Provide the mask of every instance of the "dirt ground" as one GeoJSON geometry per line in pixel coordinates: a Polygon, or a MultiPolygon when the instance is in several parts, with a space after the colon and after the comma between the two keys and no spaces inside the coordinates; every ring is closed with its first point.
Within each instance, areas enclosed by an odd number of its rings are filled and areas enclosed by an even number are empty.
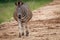
{"type": "Polygon", "coordinates": [[[51,3],[49,5],[45,6],[33,11],[33,16],[32,18],[27,25],[29,27],[29,31],[30,33],[28,37],[25,36],[20,38],[18,36],[19,36],[19,32],[18,32],[18,23],[15,20],[12,20],[11,22],[5,22],[5,23],[3,23],[0,25],[0,40],[60,40],[60,2],[59,2],[60,0],[55,0],[51,3]],[[55,2],[56,2],[56,3],[55,2]],[[55,3],[55,4],[54,3],[55,3]]]}

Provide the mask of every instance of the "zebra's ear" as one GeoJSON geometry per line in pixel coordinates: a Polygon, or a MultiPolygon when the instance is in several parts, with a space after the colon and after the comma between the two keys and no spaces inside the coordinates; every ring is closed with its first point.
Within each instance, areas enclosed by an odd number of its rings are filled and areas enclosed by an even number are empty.
{"type": "Polygon", "coordinates": [[[17,3],[15,2],[16,7],[17,5],[17,3]]]}
{"type": "Polygon", "coordinates": [[[24,3],[21,1],[20,0],[17,4],[19,5],[17,6],[20,6],[24,3]]]}

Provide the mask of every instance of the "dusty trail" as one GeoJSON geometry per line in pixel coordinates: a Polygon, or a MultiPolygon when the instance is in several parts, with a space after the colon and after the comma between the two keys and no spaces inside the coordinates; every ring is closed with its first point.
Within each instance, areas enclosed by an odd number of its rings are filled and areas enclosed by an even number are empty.
{"type": "MultiPolygon", "coordinates": [[[[27,25],[28,25],[30,34],[29,35],[28,37],[25,36],[21,38],[17,37],[19,36],[18,32],[19,34],[18,29],[18,25],[16,21],[12,20],[11,22],[7,22],[0,25],[0,40],[60,40],[60,4],[53,4],[55,5],[50,4],[49,6],[46,6],[33,11],[33,17],[27,25]]],[[[55,1],[57,0],[53,0],[55,1]]],[[[53,1],[52,3],[54,3],[53,1]]]]}

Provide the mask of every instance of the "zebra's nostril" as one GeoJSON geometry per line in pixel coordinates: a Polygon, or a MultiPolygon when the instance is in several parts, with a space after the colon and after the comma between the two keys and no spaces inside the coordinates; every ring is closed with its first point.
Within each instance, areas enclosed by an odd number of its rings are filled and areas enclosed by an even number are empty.
{"type": "Polygon", "coordinates": [[[19,15],[18,18],[21,19],[21,15],[19,15]]]}

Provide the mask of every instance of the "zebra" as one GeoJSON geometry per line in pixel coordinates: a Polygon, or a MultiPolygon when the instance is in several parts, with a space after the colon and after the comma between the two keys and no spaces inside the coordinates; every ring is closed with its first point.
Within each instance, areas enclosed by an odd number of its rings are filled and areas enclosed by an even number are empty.
{"type": "Polygon", "coordinates": [[[23,36],[26,35],[24,36],[29,36],[29,32],[28,29],[27,24],[32,17],[32,12],[27,4],[22,2],[23,1],[17,1],[19,2],[15,2],[16,8],[13,15],[14,18],[18,23],[19,35],[19,37],[23,36]]]}

